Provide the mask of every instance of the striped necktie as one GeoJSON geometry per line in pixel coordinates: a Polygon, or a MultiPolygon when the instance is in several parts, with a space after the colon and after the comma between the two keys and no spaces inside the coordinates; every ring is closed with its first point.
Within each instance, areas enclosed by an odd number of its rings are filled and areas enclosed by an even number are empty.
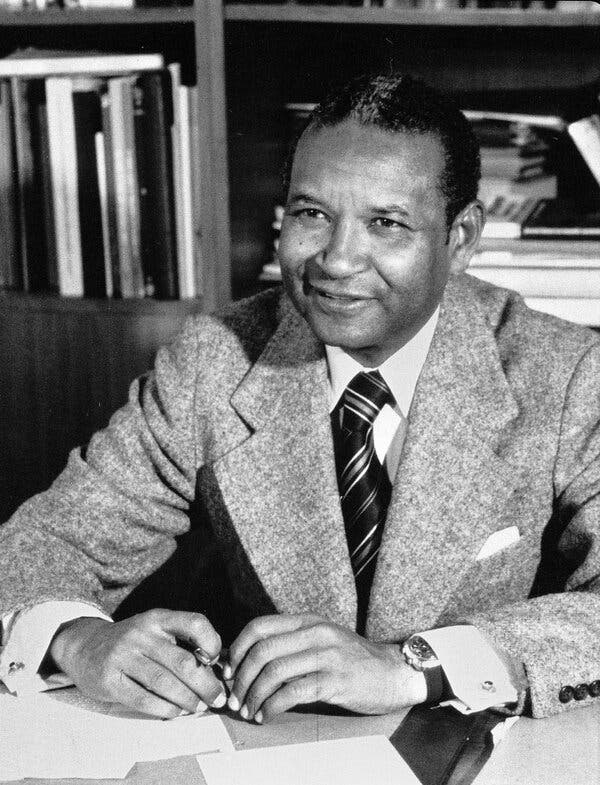
{"type": "Polygon", "coordinates": [[[338,485],[350,556],[356,583],[358,602],[358,630],[363,631],[372,580],[391,491],[391,486],[386,469],[379,461],[375,452],[373,438],[373,423],[384,405],[393,403],[393,397],[387,385],[378,371],[357,373],[348,386],[341,399],[342,421],[339,427],[339,407],[333,412],[333,425],[338,485]]]}

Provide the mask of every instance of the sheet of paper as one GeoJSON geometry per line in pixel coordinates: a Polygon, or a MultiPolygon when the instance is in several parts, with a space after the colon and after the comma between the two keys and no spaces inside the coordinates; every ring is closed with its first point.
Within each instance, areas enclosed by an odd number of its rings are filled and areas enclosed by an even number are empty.
{"type": "Polygon", "coordinates": [[[197,760],[207,785],[264,785],[271,782],[280,785],[365,785],[371,783],[378,785],[419,785],[419,781],[385,736],[371,736],[337,740],[315,742],[202,756],[198,756],[197,760]]]}
{"type": "Polygon", "coordinates": [[[0,780],[17,780],[27,777],[50,778],[86,778],[95,779],[124,777],[136,762],[159,760],[177,756],[219,751],[231,751],[234,747],[221,719],[217,715],[188,716],[170,722],[150,718],[136,719],[95,712],[55,698],[53,693],[42,693],[25,697],[0,696],[0,780]]]}

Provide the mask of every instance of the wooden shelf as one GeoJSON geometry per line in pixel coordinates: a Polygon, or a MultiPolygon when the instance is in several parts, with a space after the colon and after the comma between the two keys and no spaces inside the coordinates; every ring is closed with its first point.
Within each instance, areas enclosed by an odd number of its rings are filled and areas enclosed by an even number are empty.
{"type": "Polygon", "coordinates": [[[79,314],[95,314],[99,313],[118,316],[125,315],[138,316],[155,316],[160,318],[182,314],[190,314],[202,311],[202,298],[197,298],[189,300],[170,300],[138,299],[134,298],[126,299],[103,299],[64,297],[45,293],[33,294],[2,291],[0,295],[0,313],[6,311],[22,310],[38,313],[45,312],[79,314]]]}
{"type": "Polygon", "coordinates": [[[192,6],[178,7],[136,8],[87,10],[77,9],[50,9],[42,11],[31,10],[23,11],[0,11],[0,27],[9,26],[43,27],[64,26],[109,25],[172,24],[194,22],[195,12],[192,6]]]}
{"type": "Polygon", "coordinates": [[[417,9],[369,8],[354,6],[328,6],[291,4],[255,4],[233,3],[224,6],[225,19],[233,21],[256,22],[363,24],[433,27],[516,27],[531,28],[554,27],[600,27],[600,13],[586,12],[525,11],[506,9],[451,9],[446,11],[417,9]]]}

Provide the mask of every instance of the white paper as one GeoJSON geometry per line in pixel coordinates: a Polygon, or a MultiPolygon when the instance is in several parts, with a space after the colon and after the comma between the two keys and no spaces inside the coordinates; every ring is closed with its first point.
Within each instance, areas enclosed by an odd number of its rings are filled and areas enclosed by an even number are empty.
{"type": "Polygon", "coordinates": [[[132,718],[95,712],[69,702],[57,700],[52,692],[22,697],[0,694],[0,780],[18,780],[26,777],[49,778],[84,778],[95,779],[124,777],[136,762],[160,760],[177,756],[219,751],[233,750],[233,744],[220,718],[215,715],[189,716],[170,721],[148,718],[132,718]]]}
{"type": "Polygon", "coordinates": [[[197,759],[207,785],[263,785],[270,783],[287,785],[419,785],[419,780],[384,735],[316,742],[201,756],[197,759]]]}

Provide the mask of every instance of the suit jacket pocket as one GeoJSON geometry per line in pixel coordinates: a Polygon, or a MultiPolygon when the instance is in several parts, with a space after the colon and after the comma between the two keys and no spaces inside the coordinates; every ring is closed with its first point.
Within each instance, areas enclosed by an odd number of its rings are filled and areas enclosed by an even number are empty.
{"type": "Polygon", "coordinates": [[[474,561],[449,599],[438,619],[438,625],[452,623],[468,614],[485,610],[525,599],[529,596],[539,562],[540,546],[539,537],[533,534],[523,535],[517,541],[486,558],[474,561]]]}

